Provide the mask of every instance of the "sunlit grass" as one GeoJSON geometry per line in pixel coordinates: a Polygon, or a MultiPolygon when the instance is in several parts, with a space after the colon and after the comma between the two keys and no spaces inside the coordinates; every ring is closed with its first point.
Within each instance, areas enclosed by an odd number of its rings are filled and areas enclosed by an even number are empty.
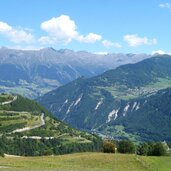
{"type": "Polygon", "coordinates": [[[125,154],[114,154],[94,153],[79,153],[75,154],[71,154],[58,156],[36,157],[10,157],[0,158],[0,166],[7,167],[5,168],[0,168],[0,170],[9,170],[18,171],[23,170],[28,171],[26,170],[33,171],[49,171],[53,170],[58,171],[146,171],[144,170],[154,171],[158,170],[159,171],[170,171],[171,169],[171,157],[148,157],[125,154]]]}

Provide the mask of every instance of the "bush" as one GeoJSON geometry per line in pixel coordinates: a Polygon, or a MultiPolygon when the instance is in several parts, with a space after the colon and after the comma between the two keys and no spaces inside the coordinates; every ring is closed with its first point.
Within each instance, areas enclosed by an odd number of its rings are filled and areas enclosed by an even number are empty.
{"type": "Polygon", "coordinates": [[[167,151],[167,150],[163,144],[164,143],[158,142],[157,143],[153,143],[149,144],[150,148],[148,149],[150,149],[148,153],[148,155],[153,156],[161,156],[166,155],[167,151]]]}
{"type": "Polygon", "coordinates": [[[118,149],[117,147],[118,151],[118,152],[123,153],[134,153],[135,151],[135,145],[133,144],[134,143],[128,140],[123,140],[119,142],[118,145],[118,149]]]}
{"type": "Polygon", "coordinates": [[[137,149],[137,154],[140,155],[156,156],[162,156],[167,154],[167,149],[166,145],[160,142],[155,142],[151,143],[146,144],[148,143],[146,143],[140,144],[137,149]]]}
{"type": "Polygon", "coordinates": [[[140,144],[137,148],[137,154],[140,155],[144,155],[144,156],[148,155],[149,147],[150,146],[146,143],[144,143],[140,144]]]}
{"type": "Polygon", "coordinates": [[[103,152],[106,153],[115,153],[115,144],[111,142],[107,141],[104,141],[103,144],[103,152]]]}

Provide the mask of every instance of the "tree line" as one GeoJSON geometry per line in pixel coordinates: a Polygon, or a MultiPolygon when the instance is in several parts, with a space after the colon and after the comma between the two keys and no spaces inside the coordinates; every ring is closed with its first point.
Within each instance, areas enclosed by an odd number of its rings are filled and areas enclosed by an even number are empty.
{"type": "Polygon", "coordinates": [[[5,153],[14,155],[27,156],[33,156],[52,155],[56,155],[70,153],[78,152],[101,151],[102,143],[102,142],[101,138],[97,137],[91,137],[90,140],[89,138],[90,142],[81,142],[83,143],[75,142],[66,142],[56,138],[50,139],[44,139],[46,138],[38,139],[24,138],[18,137],[10,138],[3,135],[4,136],[0,137],[0,155],[3,156],[4,154],[5,153]]]}
{"type": "Polygon", "coordinates": [[[71,142],[66,144],[66,143],[61,141],[61,139],[43,139],[45,138],[39,139],[29,139],[18,137],[17,136],[11,139],[4,135],[0,137],[0,156],[4,156],[4,153],[23,156],[32,156],[53,155],[57,155],[78,152],[86,152],[90,151],[93,152],[97,152],[114,153],[118,152],[119,153],[125,153],[141,155],[148,156],[163,156],[168,154],[169,153],[169,149],[168,145],[164,142],[147,142],[141,143],[138,145],[136,145],[132,142],[128,140],[116,141],[112,141],[106,140],[102,141],[101,138],[100,138],[96,136],[95,138],[91,139],[91,143],[78,143],[71,142]]]}
{"type": "Polygon", "coordinates": [[[108,153],[113,153],[117,152],[122,153],[133,153],[138,155],[151,156],[163,156],[169,154],[169,147],[166,142],[145,142],[141,143],[138,145],[136,145],[132,142],[128,140],[124,140],[116,142],[106,140],[106,141],[103,142],[103,152],[108,153]]]}

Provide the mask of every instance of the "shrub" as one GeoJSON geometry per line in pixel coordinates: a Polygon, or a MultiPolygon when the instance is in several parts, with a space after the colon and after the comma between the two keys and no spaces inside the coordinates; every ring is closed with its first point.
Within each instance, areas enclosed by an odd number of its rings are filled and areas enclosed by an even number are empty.
{"type": "Polygon", "coordinates": [[[144,143],[139,145],[137,149],[137,154],[140,155],[156,156],[162,156],[167,154],[167,146],[164,144],[160,142],[152,142],[154,143],[150,142],[152,143],[144,143]]]}
{"type": "Polygon", "coordinates": [[[148,153],[148,155],[153,156],[161,156],[166,155],[167,151],[167,150],[164,145],[160,142],[156,142],[158,143],[153,143],[149,144],[150,148],[148,149],[150,149],[148,153]]]}
{"type": "Polygon", "coordinates": [[[137,148],[137,154],[140,155],[144,155],[144,156],[148,155],[149,147],[150,146],[146,143],[141,143],[137,148]]]}
{"type": "Polygon", "coordinates": [[[118,145],[118,149],[117,147],[118,152],[123,153],[134,153],[135,151],[135,145],[133,144],[134,143],[128,140],[123,140],[119,142],[118,145]]]}
{"type": "Polygon", "coordinates": [[[115,144],[109,141],[104,141],[103,144],[103,152],[106,153],[115,153],[115,144]]]}

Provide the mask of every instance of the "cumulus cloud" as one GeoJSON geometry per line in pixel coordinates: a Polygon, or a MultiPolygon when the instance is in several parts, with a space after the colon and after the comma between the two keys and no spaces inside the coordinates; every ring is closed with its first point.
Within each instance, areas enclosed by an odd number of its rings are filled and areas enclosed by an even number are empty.
{"type": "Polygon", "coordinates": [[[170,10],[171,12],[171,5],[168,3],[162,3],[164,4],[159,4],[159,7],[170,10]]]}
{"type": "Polygon", "coordinates": [[[94,33],[89,33],[88,35],[84,36],[80,34],[77,30],[77,27],[75,23],[69,16],[65,15],[61,15],[61,16],[54,18],[53,18],[42,23],[41,24],[41,29],[47,32],[47,34],[49,35],[40,37],[39,41],[44,44],[48,44],[59,43],[67,44],[73,40],[75,40],[86,43],[94,43],[102,39],[102,36],[94,33]]]}
{"type": "Polygon", "coordinates": [[[74,21],[70,19],[70,17],[65,15],[61,15],[60,17],[49,19],[51,20],[46,21],[41,24],[41,29],[47,32],[49,36],[39,38],[44,44],[47,40],[47,43],[54,42],[58,43],[59,42],[66,43],[66,44],[68,43],[74,38],[78,36],[78,34],[76,30],[76,25],[74,21]]]}
{"type": "Polygon", "coordinates": [[[142,45],[153,45],[157,44],[157,40],[155,38],[151,39],[149,39],[146,37],[140,37],[136,34],[131,34],[133,35],[125,35],[124,37],[124,41],[126,41],[127,42],[129,46],[134,47],[136,47],[142,45]]]}
{"type": "Polygon", "coordinates": [[[77,40],[84,43],[95,43],[96,41],[100,41],[102,38],[102,36],[94,33],[90,33],[86,36],[79,35],[81,36],[75,38],[77,39],[77,40]]]}
{"type": "Polygon", "coordinates": [[[113,47],[117,48],[121,48],[122,47],[119,43],[113,42],[107,40],[103,40],[102,42],[103,46],[107,47],[108,48],[113,47]]]}
{"type": "Polygon", "coordinates": [[[28,33],[25,31],[21,29],[16,29],[4,22],[0,21],[0,35],[1,35],[9,39],[11,42],[18,43],[24,42],[25,43],[30,43],[34,41],[34,36],[32,34],[28,33]]]}

